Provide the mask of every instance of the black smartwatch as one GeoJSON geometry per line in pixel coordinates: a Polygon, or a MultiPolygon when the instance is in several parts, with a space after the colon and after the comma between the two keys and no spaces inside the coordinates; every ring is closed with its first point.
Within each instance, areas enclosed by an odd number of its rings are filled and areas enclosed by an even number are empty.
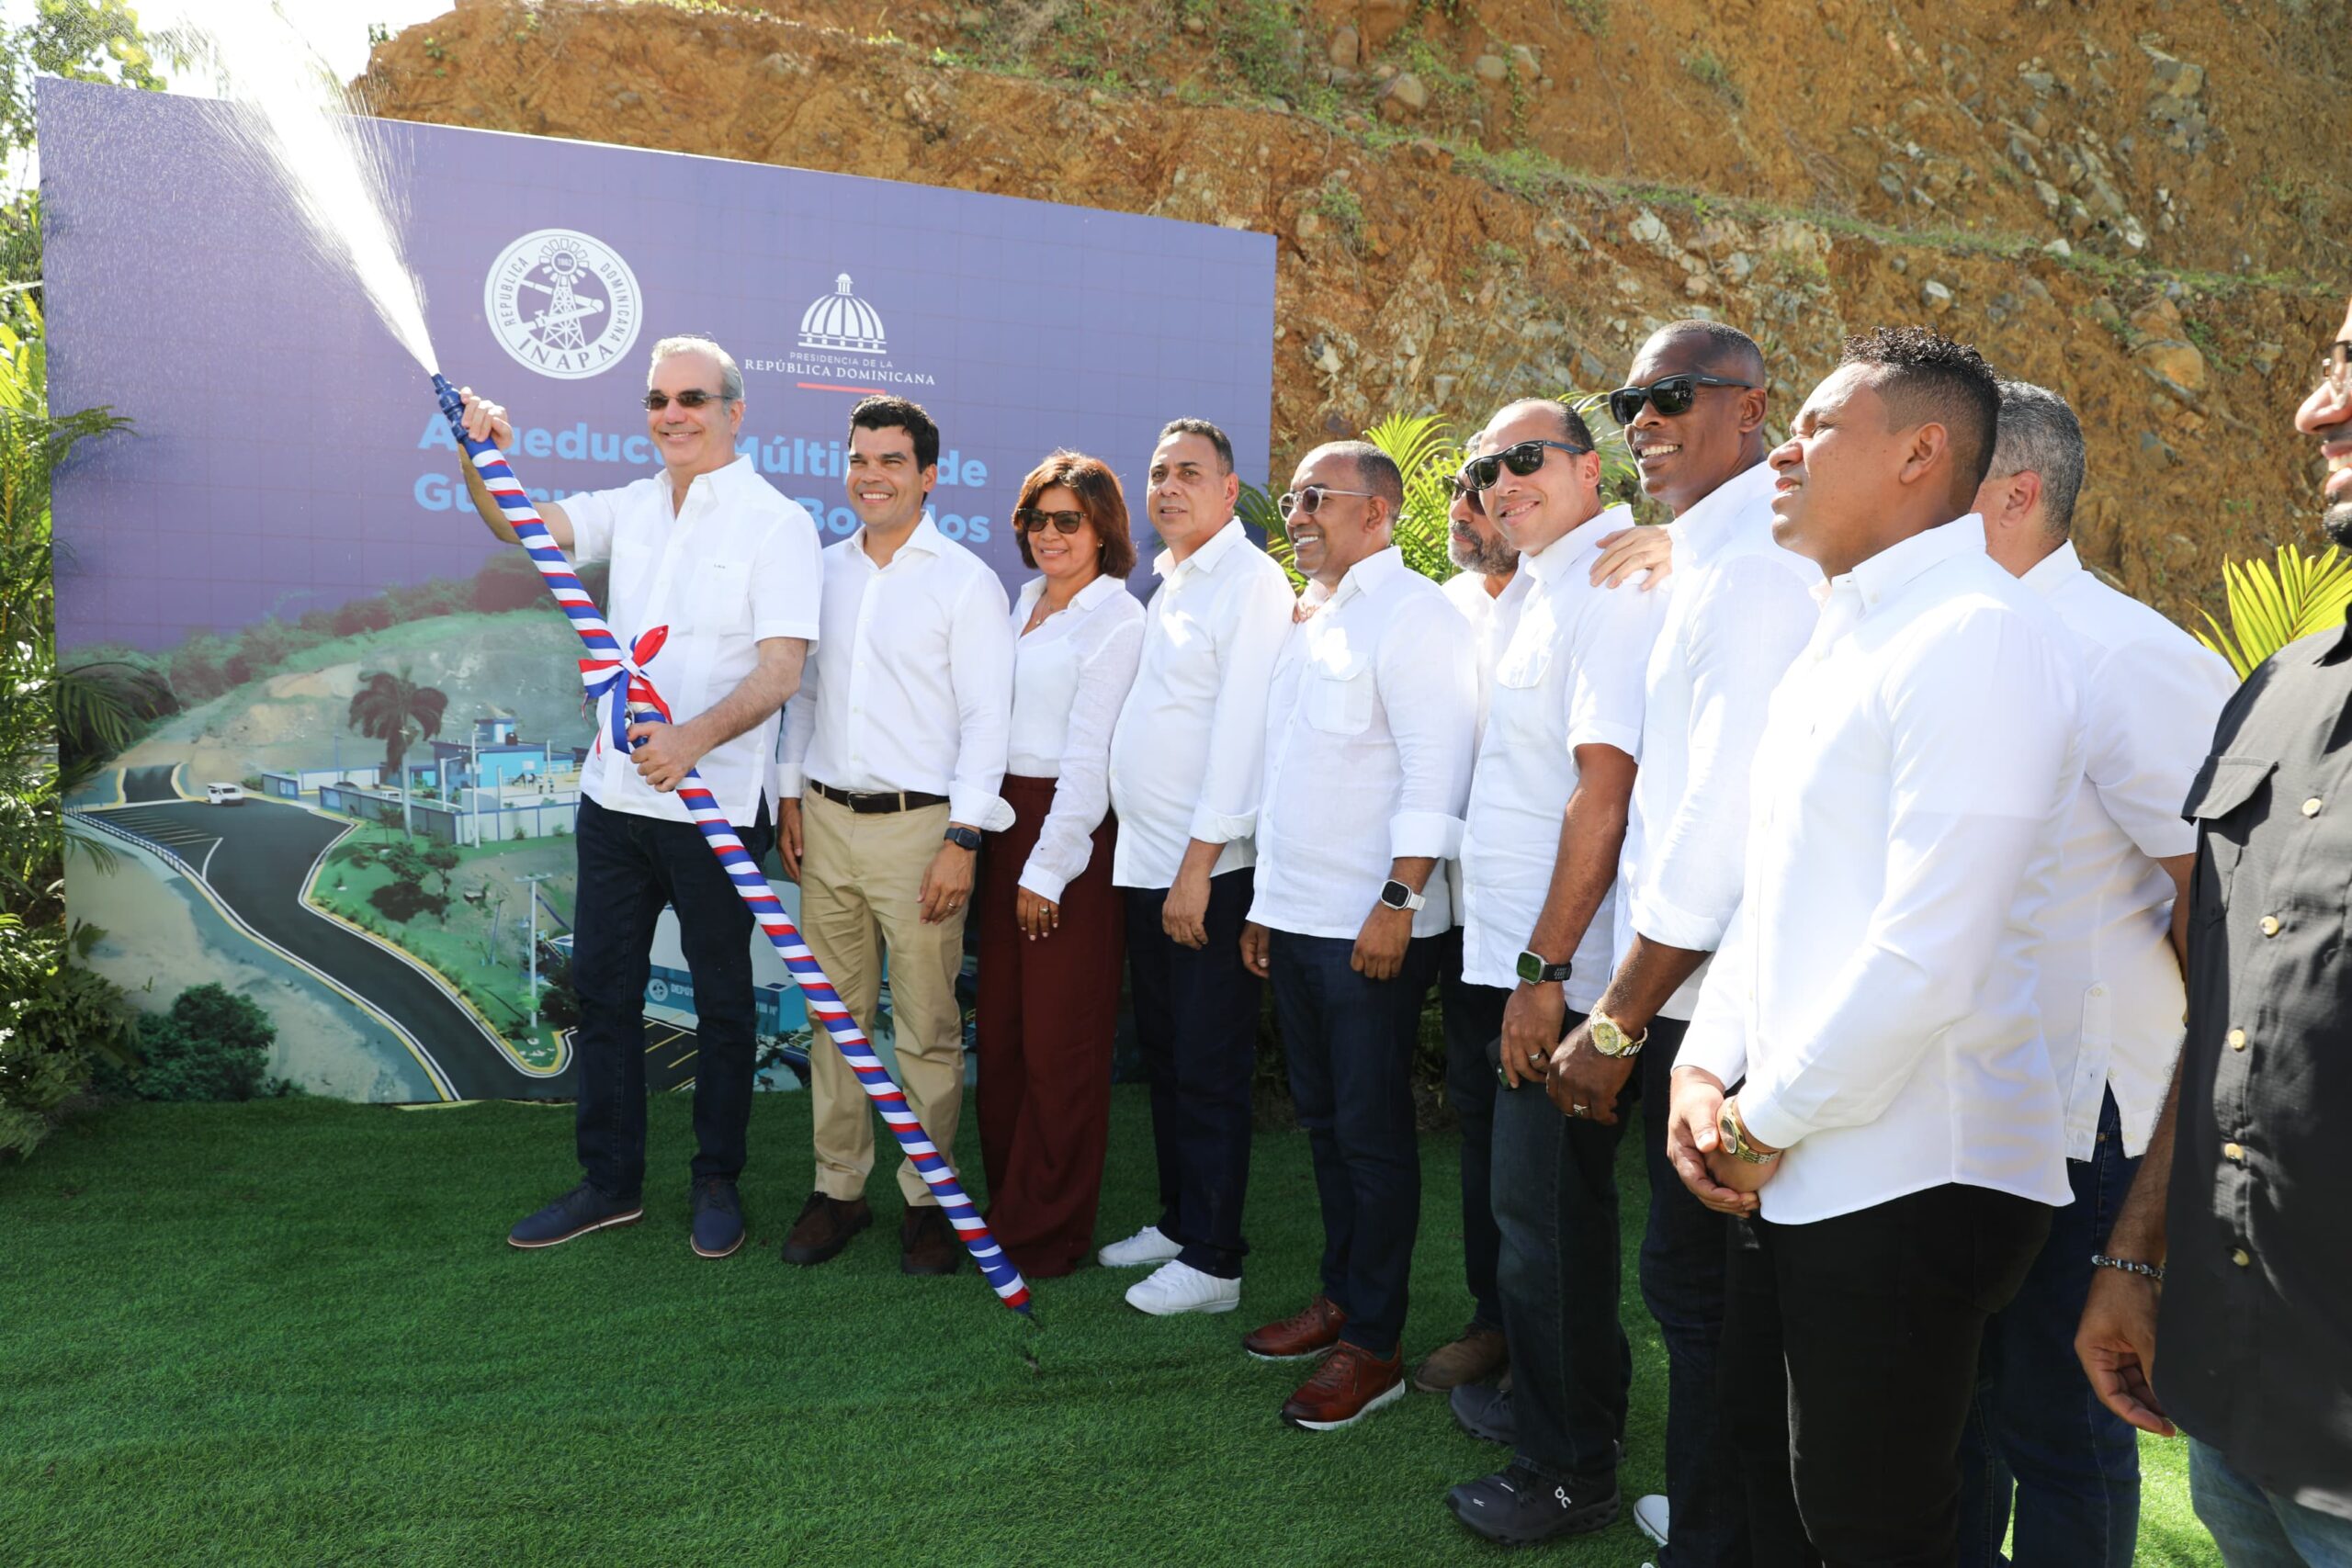
{"type": "Polygon", "coordinates": [[[969,852],[977,852],[982,848],[983,839],[981,832],[974,829],[951,825],[944,834],[944,840],[969,852]]]}
{"type": "Polygon", "coordinates": [[[1521,983],[1532,985],[1565,982],[1570,976],[1571,965],[1568,962],[1550,963],[1531,950],[1521,950],[1516,961],[1516,974],[1521,983]]]}
{"type": "Polygon", "coordinates": [[[1378,900],[1385,906],[1393,909],[1409,911],[1420,911],[1427,904],[1426,895],[1416,892],[1399,880],[1390,879],[1385,883],[1378,900]]]}

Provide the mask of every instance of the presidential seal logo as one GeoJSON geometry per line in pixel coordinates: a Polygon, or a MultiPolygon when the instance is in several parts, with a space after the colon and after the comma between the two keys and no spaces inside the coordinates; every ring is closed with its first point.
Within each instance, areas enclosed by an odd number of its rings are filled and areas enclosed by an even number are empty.
{"type": "Polygon", "coordinates": [[[854,295],[851,275],[843,273],[837,276],[835,293],[818,297],[802,314],[799,346],[815,350],[837,350],[869,355],[887,353],[886,334],[880,317],[871,305],[854,295]]]}
{"type": "Polygon", "coordinates": [[[870,301],[858,296],[849,272],[838,273],[831,291],[817,295],[801,313],[796,346],[781,356],[747,358],[741,363],[747,372],[779,372],[797,378],[800,389],[852,393],[872,393],[898,387],[933,387],[938,384],[931,372],[900,365],[892,354],[881,314],[870,301]]]}
{"type": "Polygon", "coordinates": [[[504,248],[490,271],[485,284],[484,316],[503,349],[516,361],[547,377],[572,379],[595,376],[627,355],[637,339],[641,321],[639,287],[628,265],[609,246],[576,230],[546,229],[525,235],[504,248]]]}

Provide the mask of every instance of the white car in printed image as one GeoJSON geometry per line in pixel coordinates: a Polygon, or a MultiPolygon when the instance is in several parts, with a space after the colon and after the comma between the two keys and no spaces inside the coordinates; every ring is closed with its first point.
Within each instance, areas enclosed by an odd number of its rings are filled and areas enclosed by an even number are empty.
{"type": "Polygon", "coordinates": [[[230,783],[211,783],[207,785],[206,799],[209,805],[232,807],[243,805],[248,797],[246,792],[240,784],[230,783]]]}

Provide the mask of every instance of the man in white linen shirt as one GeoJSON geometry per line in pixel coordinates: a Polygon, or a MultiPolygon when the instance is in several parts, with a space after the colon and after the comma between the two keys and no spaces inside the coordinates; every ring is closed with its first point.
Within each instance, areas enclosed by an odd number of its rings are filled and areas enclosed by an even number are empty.
{"type": "MultiPolygon", "coordinates": [[[[537,505],[552,538],[576,562],[610,561],[609,625],[625,648],[651,649],[657,627],[667,634],[643,665],[675,723],[629,723],[627,753],[612,744],[610,706],[599,711],[597,740],[582,770],[572,978],[582,1013],[574,1039],[575,1135],[582,1184],[513,1227],[512,1246],[540,1247],[641,1218],[645,1153],[644,996],[656,923],[664,904],[674,907],[697,1005],[690,1237],[697,1255],[724,1258],[740,1247],[744,1228],[737,1186],[745,1159],[756,1047],[751,916],[674,789],[696,767],[749,852],[763,857],[775,839],[766,779],[781,705],[793,695],[818,629],[819,544],[814,521],[734,452],[745,409],[741,369],[722,347],[707,338],[680,335],[654,344],[644,398],[649,432],[665,468],[624,487],[537,505]]],[[[468,433],[511,452],[514,433],[504,409],[466,391],[468,433]]],[[[496,537],[516,537],[469,461],[463,472],[477,510],[496,537]]]]}
{"type": "Polygon", "coordinates": [[[1401,1339],[1421,1191],[1411,1066],[1439,941],[1453,922],[1442,863],[1458,852],[1475,738],[1475,677],[1468,628],[1437,585],[1409,568],[1391,536],[1405,494],[1396,463],[1371,443],[1328,443],[1306,455],[1281,502],[1298,568],[1311,580],[1276,669],[1269,702],[1264,789],[1258,819],[1256,889],[1241,947],[1251,972],[1270,981],[1299,1121],[1309,1137],[1325,1234],[1319,1288],[1302,1312],[1247,1335],[1243,1348],[1262,1360],[1324,1359],[1281,1408],[1283,1420],[1310,1431],[1345,1427],[1405,1393],[1401,1339]]]}
{"type": "MultiPolygon", "coordinates": [[[[863,527],[824,549],[823,649],[786,716],[780,767],[780,857],[802,887],[802,928],[813,953],[861,1027],[872,1033],[887,953],[898,1077],[910,1109],[942,1153],[954,1150],[964,1099],[963,1018],[955,987],[981,831],[1009,826],[1012,817],[999,797],[1007,755],[1013,656],[1007,595],[992,570],[935,527],[924,505],[936,478],[939,430],[918,403],[875,395],[852,410],[845,488],[863,527]]],[[[835,1257],[872,1219],[865,1191],[874,1161],[874,1116],[862,1086],[838,1050],[811,1051],[815,1185],[782,1249],[786,1262],[816,1266],[835,1257]]],[[[945,1275],[961,1267],[962,1247],[911,1160],[900,1161],[902,1272],[945,1275]]]]}
{"type": "Polygon", "coordinates": [[[1747,842],[1747,783],[1772,689],[1812,634],[1820,567],[1774,542],[1765,425],[1768,381],[1761,354],[1746,333],[1713,321],[1686,320],[1664,326],[1645,342],[1611,403],[1649,495],[1670,508],[1675,571],[1665,589],[1665,618],[1647,666],[1641,756],[1618,888],[1615,971],[1597,1005],[1555,1053],[1547,1085],[1556,1109],[1614,1121],[1637,1068],[1635,1090],[1650,1110],[1644,1150],[1650,1198],[1640,1260],[1640,1287],[1669,1351],[1665,1494],[1636,1499],[1635,1521],[1660,1547],[1659,1568],[1747,1563],[1747,1501],[1714,1408],[1729,1220],[1696,1201],[1666,1157],[1662,1123],[1674,1066],[1708,954],[1717,946],[1740,897],[1747,842]]]}
{"type": "Polygon", "coordinates": [[[1728,1213],[1761,1201],[1732,1253],[1722,1351],[1724,1418],[1742,1458],[1756,1562],[1951,1563],[1958,1534],[1959,1455],[1985,1319],[2014,1294],[2067,1191],[2062,1107],[2035,1011],[2034,960],[2066,807],[2080,775],[2074,649],[2048,607],[1984,554],[1983,521],[1968,511],[1994,451],[1999,395],[1975,350],[1915,327],[1849,338],[1840,365],[1808,396],[1773,464],[1778,538],[1824,569],[1824,611],[1812,638],[1774,694],[1750,778],[1751,812],[1743,899],[1708,975],[1675,1072],[1667,1138],[1677,1168],[1702,1199],[1728,1213]]]}
{"type": "Polygon", "coordinates": [[[1113,736],[1110,762],[1111,802],[1120,823],[1113,881],[1126,892],[1126,941],[1138,1047],[1149,1077],[1159,1203],[1157,1219],[1099,1254],[1105,1266],[1159,1265],[1125,1297],[1148,1314],[1231,1311],[1238,1303],[1261,982],[1243,965],[1238,939],[1252,897],[1252,835],[1260,800],[1268,685],[1296,604],[1283,569],[1248,538],[1233,512],[1239,492],[1229,438],[1207,420],[1181,418],[1165,426],[1150,460],[1146,498],[1150,520],[1168,547],[1153,562],[1161,584],[1148,604],[1141,663],[1113,736]]]}
{"type": "MultiPolygon", "coordinates": [[[[1507,405],[1489,422],[1465,472],[1493,519],[1521,553],[1518,575],[1497,604],[1498,652],[1472,787],[1463,849],[1465,983],[1506,992],[1498,1052],[1504,1080],[1493,1107],[1492,1202],[1501,1239],[1498,1280],[1510,1360],[1516,1453],[1507,1469],[1452,1488],[1448,1504],[1468,1529],[1497,1540],[1521,1544],[1603,1528],[1617,1513],[1616,1451],[1627,1408],[1632,1355],[1613,1309],[1614,1291],[1593,1288],[1619,1269],[1614,1125],[1561,1115],[1542,1089],[1553,1051],[1597,998],[1611,969],[1611,903],[1640,745],[1643,676],[1663,604],[1657,594],[1612,592],[1589,581],[1601,537],[1631,524],[1627,507],[1602,507],[1600,458],[1584,421],[1565,402],[1533,398],[1507,405]]],[[[1458,1384],[1449,1397],[1465,1427],[1498,1433],[1471,1405],[1498,1396],[1490,1385],[1458,1384]]]]}
{"type": "Polygon", "coordinates": [[[2154,611],[2104,584],[2081,564],[2068,535],[2085,469],[2085,443],[2076,415],[2055,392],[2005,381],[1993,468],[1976,497],[1992,558],[2040,594],[2075,637],[2082,661],[2083,781],[2070,809],[2036,982],[2042,1028],[2064,1105],[2072,1195],[2016,1297],[1988,1325],[1963,1461],[1962,1568],[1998,1568],[2015,1485],[2015,1568],[2128,1568],[2135,1548],[2140,1492],[2136,1431],[2100,1402],[2080,1371],[2073,1343],[2099,1253],[2149,1144],[2181,1040],[2188,913],[2197,832],[2179,813],[2236,680],[2226,662],[2154,611]]]}
{"type": "MultiPolygon", "coordinates": [[[[1462,886],[1458,856],[1443,868],[1453,908],[1453,926],[1440,939],[1438,987],[1446,1055],[1446,1094],[1460,1126],[1459,1184],[1464,1274],[1474,1310],[1460,1336],[1427,1355],[1411,1375],[1414,1387],[1425,1393],[1448,1393],[1458,1385],[1493,1381],[1508,1369],[1508,1348],[1496,1279],[1499,1240],[1491,1205],[1491,1134],[1495,1084],[1486,1048],[1499,1036],[1506,990],[1466,985],[1463,980],[1462,886]]],[[[1448,555],[1458,571],[1441,587],[1472,628],[1480,731],[1495,650],[1496,603],[1518,572],[1519,552],[1486,515],[1478,492],[1466,489],[1458,473],[1450,481],[1448,555]]],[[[1465,455],[1478,451],[1478,435],[1464,441],[1465,455]]]]}

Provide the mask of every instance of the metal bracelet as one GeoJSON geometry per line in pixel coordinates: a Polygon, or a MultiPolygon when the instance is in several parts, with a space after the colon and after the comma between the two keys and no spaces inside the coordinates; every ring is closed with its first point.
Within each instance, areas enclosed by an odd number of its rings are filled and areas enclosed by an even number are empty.
{"type": "Polygon", "coordinates": [[[2094,1252],[2090,1260],[2095,1267],[2105,1268],[2146,1278],[2158,1284],[2164,1283],[2165,1276],[2165,1267],[2129,1259],[2112,1258],[2094,1252]]]}

